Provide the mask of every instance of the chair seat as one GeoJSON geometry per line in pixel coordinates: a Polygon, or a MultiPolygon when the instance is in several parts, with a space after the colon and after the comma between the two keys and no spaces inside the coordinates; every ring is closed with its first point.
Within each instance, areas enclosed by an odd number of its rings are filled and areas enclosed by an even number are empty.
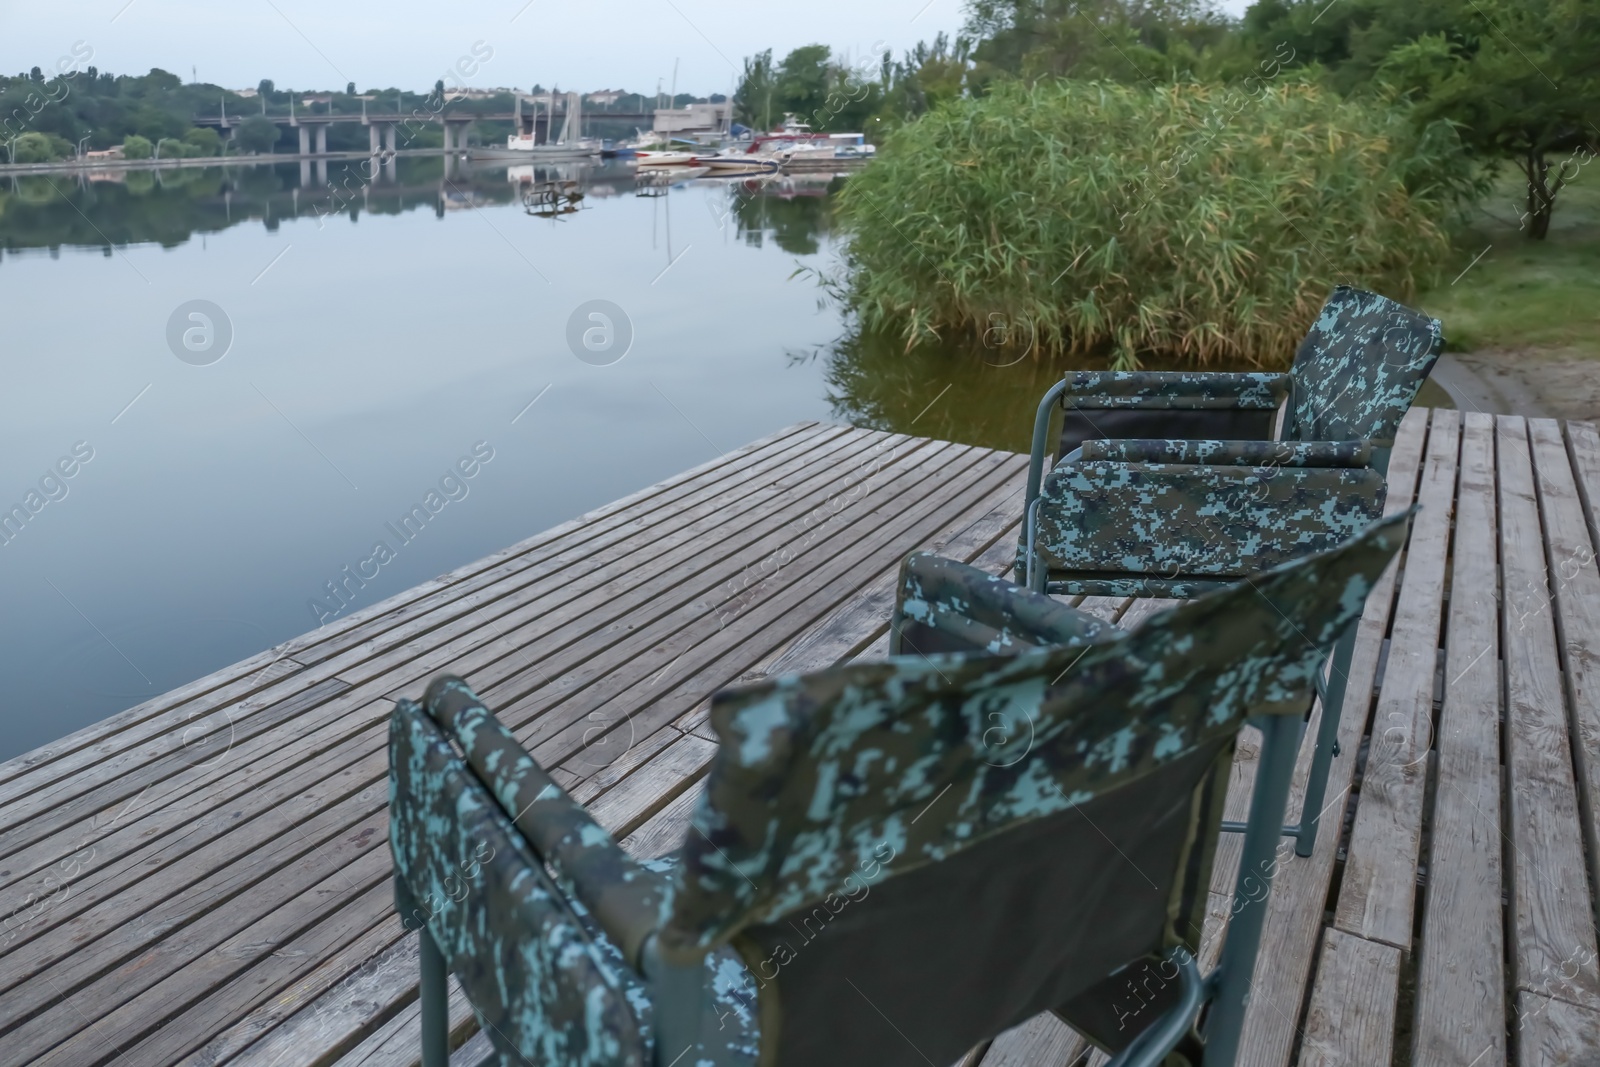
{"type": "Polygon", "coordinates": [[[1361,441],[1335,442],[1296,442],[1221,440],[1134,439],[1108,440],[1085,441],[1081,458],[1086,461],[1132,462],[1277,467],[1363,467],[1372,465],[1373,447],[1371,442],[1361,441]]]}

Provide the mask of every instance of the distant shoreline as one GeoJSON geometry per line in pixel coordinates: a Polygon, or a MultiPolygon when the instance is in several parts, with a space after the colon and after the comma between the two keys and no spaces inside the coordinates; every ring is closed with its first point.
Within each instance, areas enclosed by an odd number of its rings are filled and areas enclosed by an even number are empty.
{"type": "Polygon", "coordinates": [[[371,158],[387,159],[398,156],[444,156],[446,149],[419,148],[375,153],[368,151],[349,151],[308,154],[267,153],[248,155],[131,160],[62,161],[46,163],[0,164],[0,174],[40,174],[162,169],[192,167],[203,167],[234,164],[253,165],[307,161],[342,161],[371,158]]]}

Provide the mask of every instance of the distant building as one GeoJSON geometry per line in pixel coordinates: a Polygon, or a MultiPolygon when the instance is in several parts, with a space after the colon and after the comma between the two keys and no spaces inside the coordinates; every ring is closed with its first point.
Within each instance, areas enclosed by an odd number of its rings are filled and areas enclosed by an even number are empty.
{"type": "Polygon", "coordinates": [[[659,133],[707,132],[726,130],[731,119],[732,105],[726,102],[720,103],[693,103],[684,108],[658,109],[654,114],[653,131],[659,133]]]}
{"type": "Polygon", "coordinates": [[[512,95],[519,91],[508,87],[484,88],[470,88],[447,90],[444,98],[448,101],[460,99],[476,100],[489,99],[502,95],[512,95]]]}
{"type": "Polygon", "coordinates": [[[89,161],[120,160],[124,158],[124,147],[119,145],[105,150],[93,150],[85,152],[84,158],[89,161]]]}
{"type": "Polygon", "coordinates": [[[253,98],[258,96],[258,88],[245,88],[241,89],[231,90],[236,95],[245,98],[253,98]]]}
{"type": "Polygon", "coordinates": [[[607,90],[585,94],[584,101],[601,107],[613,105],[629,93],[622,90],[607,90]]]}
{"type": "Polygon", "coordinates": [[[302,96],[300,102],[302,106],[311,106],[317,104],[331,104],[333,97],[333,93],[310,93],[302,96]]]}

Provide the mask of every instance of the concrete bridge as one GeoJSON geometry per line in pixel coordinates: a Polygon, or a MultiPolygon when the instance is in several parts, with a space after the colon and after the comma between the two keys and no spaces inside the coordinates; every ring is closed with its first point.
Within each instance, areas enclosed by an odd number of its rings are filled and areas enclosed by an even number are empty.
{"type": "MultiPolygon", "coordinates": [[[[583,113],[580,106],[556,106],[563,97],[570,99],[577,94],[564,94],[553,99],[549,96],[527,98],[536,105],[526,112],[519,97],[514,112],[479,114],[432,112],[419,108],[410,114],[392,113],[368,114],[363,103],[362,114],[296,112],[292,101],[288,116],[261,115],[278,126],[298,130],[300,156],[328,156],[327,131],[331,125],[359,123],[369,128],[370,151],[375,155],[399,151],[399,126],[437,123],[443,127],[445,151],[465,150],[467,129],[475,121],[513,122],[524,136],[532,136],[537,144],[548,143],[558,119],[565,123],[570,114],[579,124],[573,134],[580,137],[582,120],[588,118],[654,121],[655,111],[583,113]]],[[[214,116],[199,116],[191,121],[197,126],[217,128],[226,138],[251,115],[229,115],[224,112],[214,116]]]]}

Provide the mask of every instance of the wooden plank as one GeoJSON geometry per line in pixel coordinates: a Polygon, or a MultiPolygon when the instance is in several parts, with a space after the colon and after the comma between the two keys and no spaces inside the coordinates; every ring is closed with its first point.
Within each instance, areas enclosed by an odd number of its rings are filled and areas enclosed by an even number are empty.
{"type": "Polygon", "coordinates": [[[1528,422],[1545,543],[1551,570],[1559,660],[1569,708],[1584,841],[1588,857],[1591,886],[1600,885],[1600,811],[1600,569],[1596,565],[1596,545],[1586,520],[1575,474],[1558,422],[1539,418],[1528,422]]]}
{"type": "Polygon", "coordinates": [[[1565,427],[1568,450],[1591,538],[1596,544],[1600,544],[1600,435],[1593,424],[1584,422],[1566,422],[1565,427]]]}
{"type": "Polygon", "coordinates": [[[704,788],[704,779],[701,778],[629,835],[619,842],[623,848],[638,859],[653,859],[674,851],[681,845],[689,827],[689,820],[704,788]]]}
{"type": "Polygon", "coordinates": [[[1520,992],[1517,999],[1518,1022],[1516,1035],[1519,1067],[1595,1067],[1600,1058],[1600,1012],[1527,992],[1520,992]]]}
{"type": "Polygon", "coordinates": [[[590,806],[590,814],[609,832],[617,837],[625,837],[693,785],[706,773],[717,748],[716,744],[691,734],[683,736],[616,788],[606,793],[590,806]]]}
{"type": "Polygon", "coordinates": [[[1451,1067],[1470,1062],[1479,1067],[1504,1067],[1506,1055],[1501,843],[1501,774],[1499,725],[1502,711],[1499,633],[1496,494],[1494,480],[1494,419],[1487,414],[1467,413],[1462,441],[1446,645],[1445,686],[1437,738],[1436,788],[1418,970],[1412,1060],[1416,1067],[1451,1067]]]}
{"type": "MultiPolygon", "coordinates": [[[[121,1009],[131,1013],[142,1003],[148,1016],[151,1004],[159,1004],[159,1026],[134,1045],[120,1045],[120,1054],[135,1063],[175,1063],[203,1046],[218,1021],[247,1017],[258,1007],[274,1012],[277,993],[315,969],[319,960],[336,955],[357,943],[372,947],[365,935],[380,925],[398,931],[399,919],[393,916],[368,926],[369,917],[394,899],[392,881],[377,863],[368,860],[367,869],[380,871],[379,877],[349,903],[334,904],[320,921],[305,925],[307,916],[301,909],[284,909],[238,934],[225,946],[196,960],[121,1009]],[[179,1004],[199,990],[205,994],[180,1009],[179,1004]]],[[[92,1030],[90,1040],[105,1035],[108,1019],[99,1019],[92,1030]]],[[[331,891],[342,896],[343,884],[334,884],[331,891]]],[[[75,1062],[63,1052],[62,1063],[75,1062]]]]}
{"type": "MultiPolygon", "coordinates": [[[[123,952],[133,951],[211,907],[254,875],[263,876],[325,834],[334,834],[382,806],[387,795],[380,783],[386,767],[385,728],[377,725],[363,737],[365,754],[341,766],[337,762],[360,750],[354,743],[325,761],[312,761],[292,775],[248,792],[246,803],[219,811],[163,810],[163,820],[136,820],[118,831],[116,846],[136,846],[121,862],[108,865],[80,884],[42,922],[24,927],[8,948],[5,968],[0,969],[0,991],[6,991],[60,964],[109,963],[118,958],[101,939],[119,934],[123,952]]],[[[71,975],[57,972],[50,980],[66,982],[71,975]]]]}
{"type": "Polygon", "coordinates": [[[1117,620],[1117,624],[1120,628],[1128,630],[1136,629],[1151,617],[1167,609],[1184,602],[1180,600],[1155,597],[1141,597],[1134,599],[1117,620]]]}
{"type": "MultiPolygon", "coordinates": [[[[755,519],[731,514],[715,520],[727,543],[718,554],[691,543],[683,547],[680,565],[643,582],[630,584],[622,595],[598,583],[583,597],[557,607],[544,602],[524,608],[497,623],[491,640],[475,630],[421,653],[412,648],[399,649],[359,669],[373,681],[366,692],[414,696],[432,671],[446,667],[464,675],[517,726],[527,719],[513,701],[518,695],[546,687],[545,700],[566,701],[603,670],[601,651],[648,643],[645,634],[659,634],[676,620],[683,624],[730,609],[727,605],[741,593],[738,581],[741,570],[764,555],[781,552],[807,536],[796,520],[798,510],[826,502],[827,480],[791,509],[767,509],[755,519]],[[541,661],[526,661],[524,650],[535,641],[540,642],[541,661]],[[735,534],[753,521],[758,523],[749,534],[735,534]]],[[[921,449],[882,475],[888,492],[917,494],[917,482],[931,476],[944,449],[921,449]]],[[[644,666],[630,675],[630,686],[645,675],[655,687],[658,673],[672,663],[658,658],[652,666],[644,666]]],[[[835,484],[876,476],[866,469],[835,474],[835,484]]],[[[984,461],[965,449],[959,465],[966,466],[984,461]]],[[[830,535],[851,525],[840,521],[830,535]]],[[[614,576],[619,579],[635,577],[625,571],[614,576]]],[[[578,718],[592,708],[579,708],[578,718]]]]}
{"type": "Polygon", "coordinates": [[[1041,1013],[1028,1021],[1004,1032],[995,1038],[982,1060],[983,1067],[1073,1067],[1090,1046],[1075,1032],[1050,1013],[1041,1013]]]}
{"type": "MultiPolygon", "coordinates": [[[[71,798],[56,801],[47,818],[31,819],[0,834],[0,854],[9,858],[25,846],[46,838],[56,826],[81,827],[87,820],[93,829],[101,819],[110,820],[129,806],[146,811],[154,798],[145,794],[176,796],[198,777],[214,775],[232,761],[233,748],[272,731],[310,709],[350,688],[345,682],[329,678],[273,703],[259,706],[241,706],[238,713],[219,716],[205,727],[209,736],[192,750],[179,734],[172,750],[132,767],[107,767],[103,777],[97,775],[90,790],[74,787],[63,790],[52,786],[41,790],[39,803],[45,803],[64,792],[71,798]]],[[[8,861],[7,869],[17,868],[7,879],[28,873],[8,861]]]]}
{"type": "Polygon", "coordinates": [[[1594,911],[1589,891],[1573,759],[1546,565],[1525,422],[1519,416],[1497,418],[1497,462],[1500,514],[1500,550],[1504,587],[1503,641],[1507,703],[1508,822],[1513,852],[1511,868],[1513,981],[1519,989],[1534,991],[1575,960],[1577,972],[1566,980],[1571,999],[1600,1009],[1600,972],[1597,968],[1594,911]]]}
{"type": "MultiPolygon", "coordinates": [[[[1223,819],[1242,823],[1247,820],[1259,761],[1262,735],[1257,728],[1246,726],[1241,728],[1237,737],[1224,806],[1223,819]]],[[[1220,836],[1213,862],[1210,892],[1232,899],[1242,855],[1243,833],[1225,833],[1220,836]]]]}
{"type": "Polygon", "coordinates": [[[1433,414],[1426,461],[1418,493],[1421,510],[1414,519],[1394,616],[1385,672],[1376,706],[1360,795],[1337,901],[1335,924],[1341,930],[1410,951],[1415,891],[1429,753],[1433,740],[1433,711],[1446,563],[1455,491],[1459,440],[1459,413],[1437,409],[1433,414]]]}
{"type": "MultiPolygon", "coordinates": [[[[293,988],[283,995],[296,1006],[287,1019],[262,1033],[232,1062],[236,1064],[283,1064],[293,1054],[309,1062],[308,1051],[314,1052],[318,1063],[339,1058],[361,1046],[381,1041],[395,1016],[409,1007],[414,1023],[419,969],[417,935],[403,932],[402,936],[332,982],[303,979],[299,990],[293,988]]],[[[210,1067],[214,1062],[195,1055],[193,1067],[210,1067]]],[[[248,1017],[235,1026],[255,1028],[253,1018],[248,1017]]]]}
{"type": "MultiPolygon", "coordinates": [[[[646,732],[670,722],[798,633],[895,563],[906,542],[917,543],[938,527],[939,512],[965,493],[1008,477],[1006,468],[985,458],[910,504],[848,532],[854,546],[848,552],[833,540],[846,534],[846,527],[806,548],[805,586],[775,575],[762,579],[733,602],[739,625],[721,626],[717,616],[692,603],[633,632],[632,638],[642,646],[631,657],[652,679],[671,666],[673,673],[660,688],[639,686],[622,674],[602,671],[603,663],[589,658],[573,665],[572,673],[584,682],[584,702],[552,712],[554,701],[548,686],[506,706],[506,690],[488,687],[508,724],[541,763],[558,764],[579,751],[585,730],[584,713],[598,710],[608,721],[646,732]],[[713,672],[707,670],[714,661],[723,665],[713,672]]],[[[518,689],[530,684],[525,676],[515,683],[518,689]]]]}
{"type": "MultiPolygon", "coordinates": [[[[819,669],[869,652],[876,656],[886,655],[888,620],[893,608],[899,571],[898,564],[774,655],[745,674],[750,678],[819,669]]],[[[995,573],[1009,564],[1011,541],[1020,522],[1019,494],[1026,475],[1021,472],[990,495],[997,503],[977,520],[961,527],[966,515],[920,548],[995,573]]],[[[677,729],[716,741],[706,722],[710,702],[704,702],[673,724],[677,729]]]]}
{"type": "MultiPolygon", "coordinates": [[[[214,912],[185,931],[186,946],[176,950],[170,945],[149,951],[75,989],[46,990],[51,1005],[5,1036],[5,1047],[25,1063],[96,1065],[115,1059],[117,1047],[127,1047],[148,1035],[167,1016],[244,969],[245,964],[269,954],[302,925],[337,907],[342,900],[381,885],[388,877],[388,855],[371,845],[353,843],[353,835],[335,840],[296,867],[276,893],[260,889],[247,895],[258,911],[241,930],[233,914],[214,912]],[[90,1025],[87,1011],[95,1013],[90,1025]]],[[[369,824],[373,832],[360,840],[382,842],[387,820],[380,815],[369,824]]]]}
{"type": "MultiPolygon", "coordinates": [[[[230,1060],[322,997],[350,999],[362,982],[370,977],[375,962],[383,958],[384,950],[393,948],[400,929],[399,916],[391,915],[340,950],[323,956],[312,970],[285,986],[269,1003],[222,1030],[178,1062],[181,1067],[210,1067],[230,1060]]],[[[326,1054],[343,1047],[337,1026],[329,1026],[319,1014],[315,1033],[303,1034],[297,1044],[302,1053],[313,1050],[326,1054]]],[[[385,1007],[375,1004],[362,1018],[369,1019],[385,1007]]],[[[412,971],[416,971],[415,940],[412,936],[412,971]]]]}
{"type": "MultiPolygon", "coordinates": [[[[660,729],[637,740],[618,758],[603,768],[583,778],[567,790],[573,798],[586,805],[607,791],[615,787],[679,739],[684,733],[674,726],[660,729]]],[[[705,738],[712,741],[716,738],[705,738]]]]}
{"type": "MultiPolygon", "coordinates": [[[[1281,848],[1254,975],[1252,999],[1247,1010],[1239,1065],[1286,1067],[1298,1036],[1299,1020],[1341,835],[1319,832],[1312,856],[1301,860],[1290,848],[1281,848]]],[[[1373,703],[1372,688],[1393,605],[1397,568],[1392,563],[1374,585],[1359,625],[1337,737],[1343,755],[1333,761],[1328,781],[1328,813],[1342,812],[1351,786],[1355,760],[1373,703]]],[[[1403,419],[1389,465],[1386,514],[1406,509],[1413,502],[1425,437],[1427,409],[1415,408],[1403,419]]],[[[1312,746],[1302,745],[1291,794],[1291,810],[1303,799],[1312,746]]]]}
{"type": "MultiPolygon", "coordinates": [[[[416,1067],[420,1059],[420,1002],[414,996],[396,1015],[355,1047],[337,1059],[337,1067],[416,1067]]],[[[451,1044],[468,1041],[476,1028],[476,1018],[464,993],[452,974],[449,979],[448,1014],[451,1044]]],[[[280,1062],[260,1055],[253,1055],[240,1063],[240,1067],[249,1064],[259,1067],[281,1067],[280,1062]]],[[[452,1052],[451,1063],[457,1064],[456,1052],[452,1052]]],[[[478,1067],[478,1062],[471,1062],[468,1067],[478,1067]]]]}
{"type": "Polygon", "coordinates": [[[1401,951],[1395,947],[1330,929],[1326,930],[1308,1012],[1300,1061],[1301,1067],[1365,1067],[1389,1063],[1395,1022],[1401,951]]]}

